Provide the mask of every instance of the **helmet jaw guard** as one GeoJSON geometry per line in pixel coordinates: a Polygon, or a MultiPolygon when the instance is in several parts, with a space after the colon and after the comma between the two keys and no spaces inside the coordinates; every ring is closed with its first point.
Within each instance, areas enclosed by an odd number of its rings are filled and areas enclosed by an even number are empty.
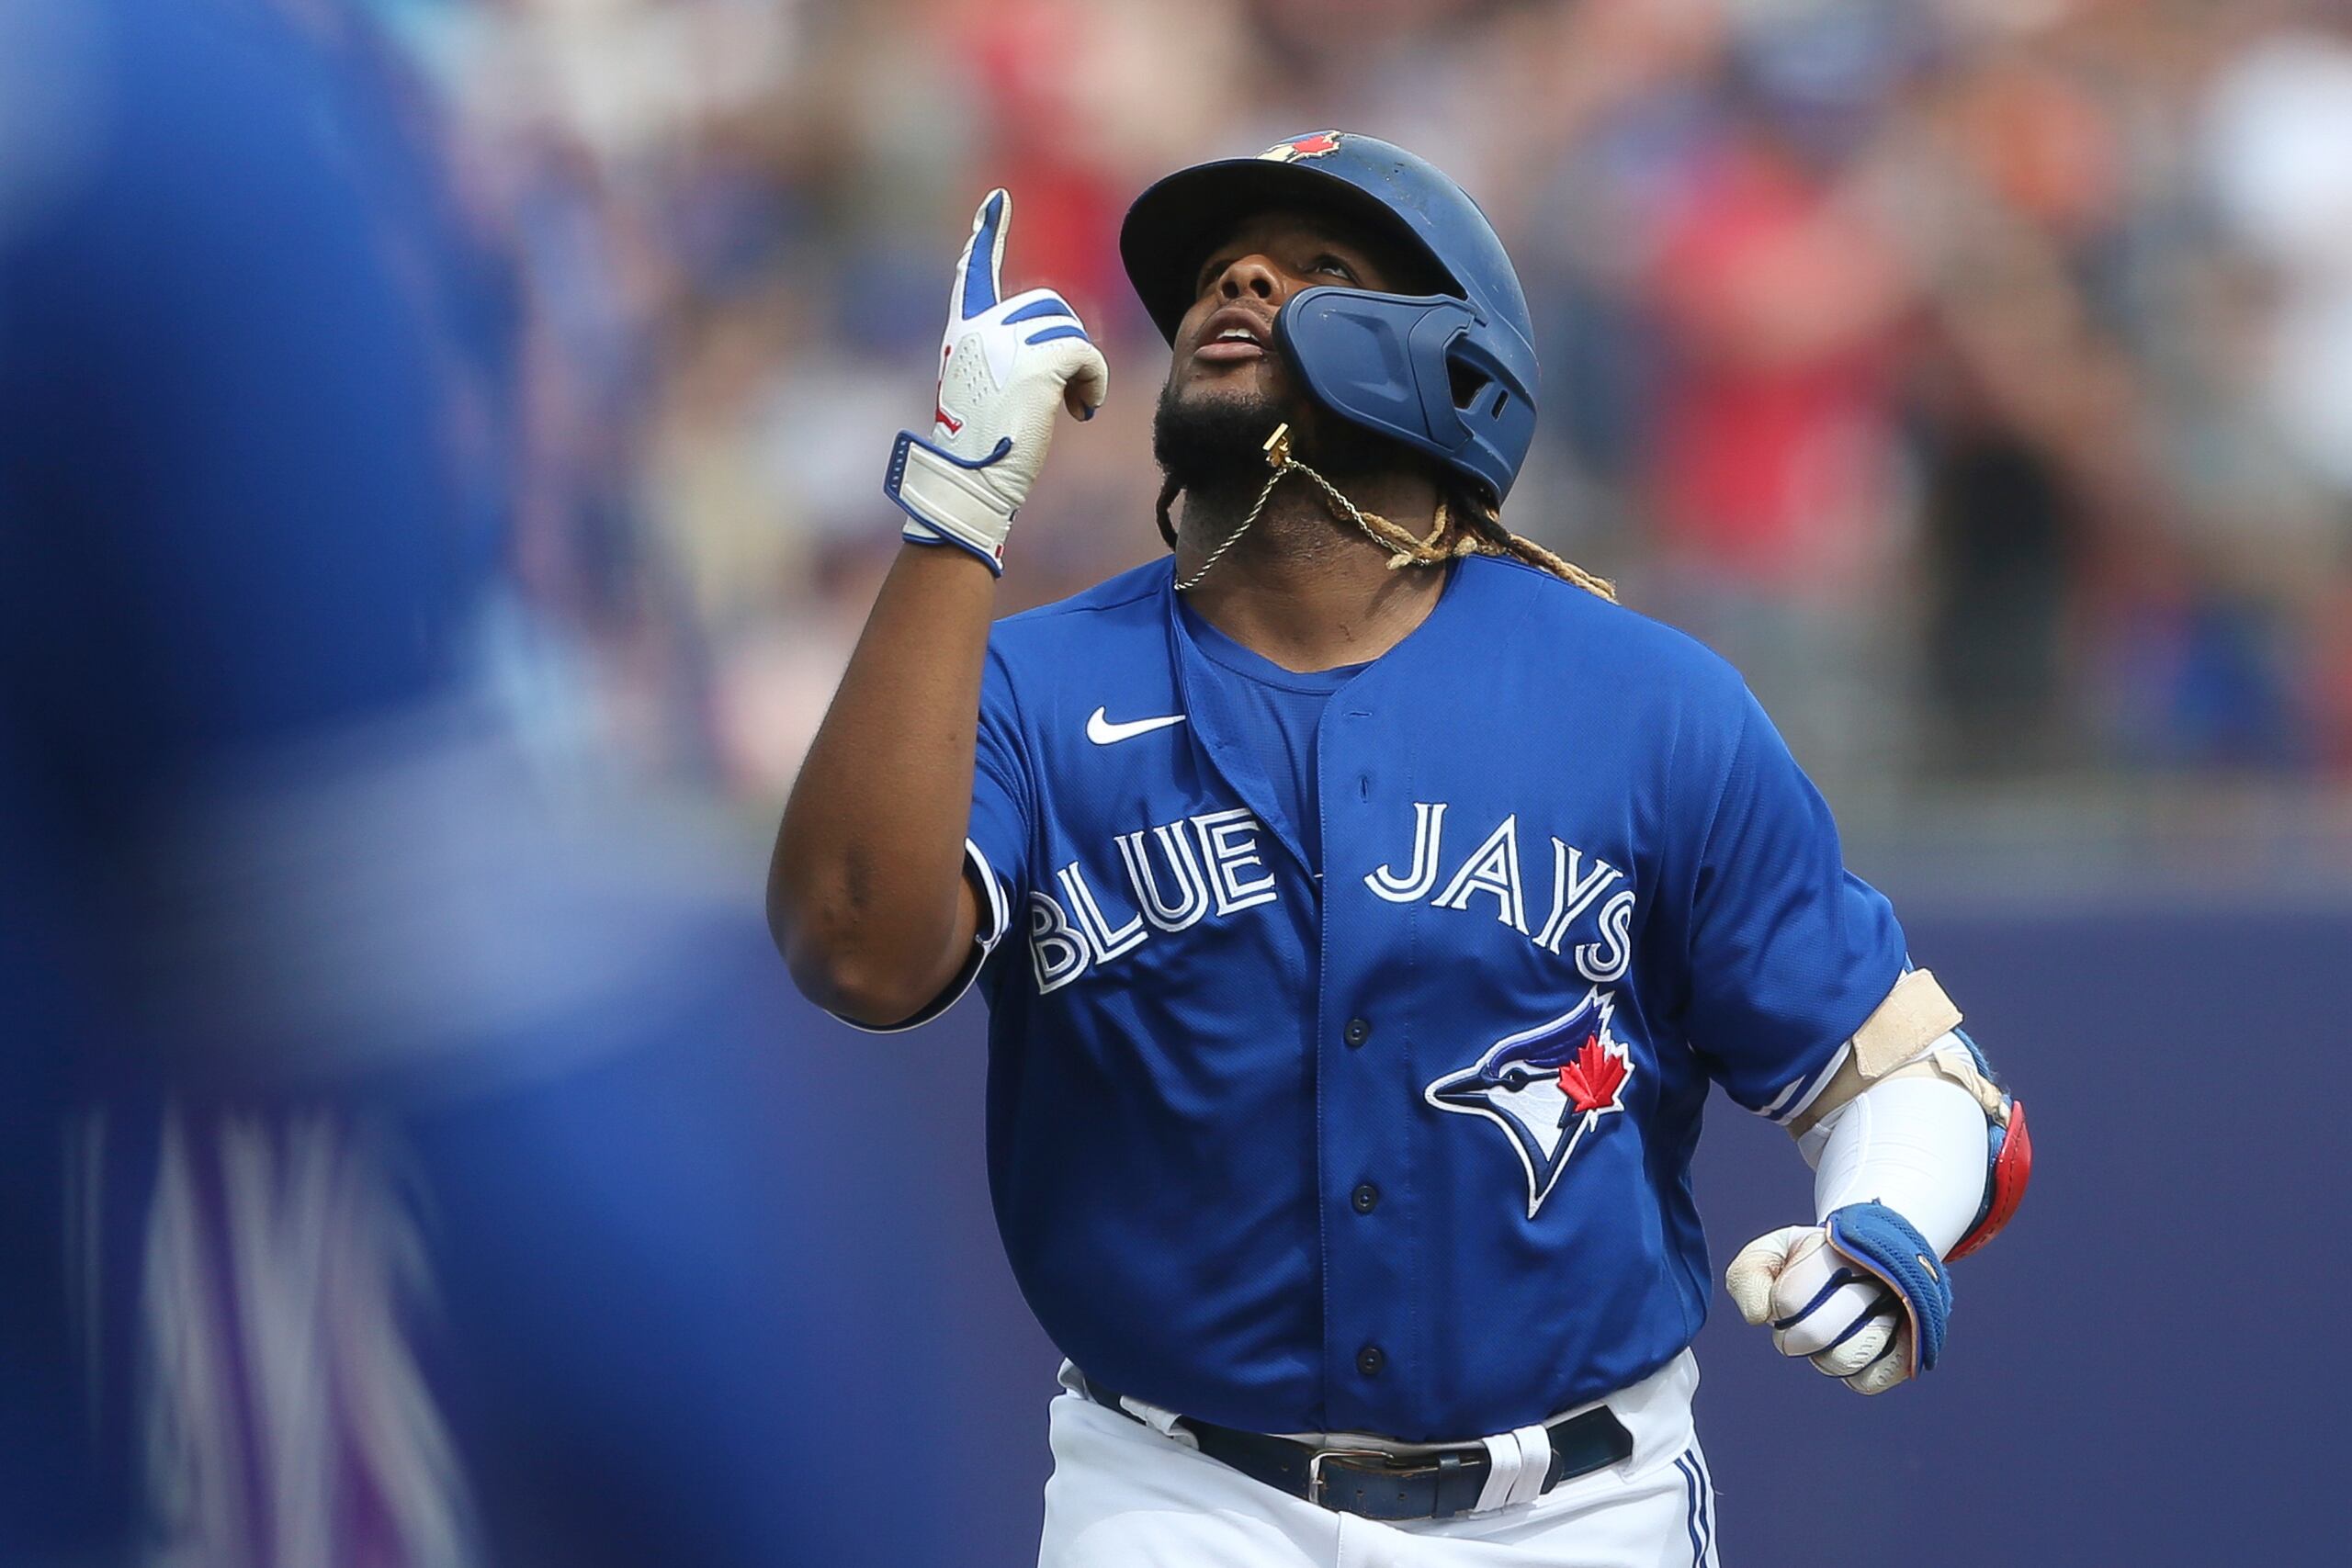
{"type": "Polygon", "coordinates": [[[1147,189],[1130,209],[1119,239],[1123,261],[1147,310],[1170,342],[1195,297],[1193,281],[1210,245],[1251,211],[1298,209],[1332,214],[1418,254],[1442,275],[1448,293],[1414,297],[1318,285],[1287,300],[1275,321],[1276,338],[1317,402],[1341,418],[1437,458],[1498,504],[1507,495],[1531,447],[1540,399],[1540,377],[1523,292],[1500,240],[1473,199],[1441,171],[1401,147],[1357,133],[1325,131],[1277,145],[1255,158],[1220,160],[1176,172],[1147,189]]]}
{"type": "Polygon", "coordinates": [[[1532,346],[1507,326],[1484,321],[1466,301],[1447,295],[1407,297],[1340,287],[1316,287],[1294,296],[1276,316],[1275,336],[1317,402],[1343,419],[1434,457],[1474,482],[1495,505],[1507,493],[1532,445],[1536,412],[1536,363],[1532,346]]]}

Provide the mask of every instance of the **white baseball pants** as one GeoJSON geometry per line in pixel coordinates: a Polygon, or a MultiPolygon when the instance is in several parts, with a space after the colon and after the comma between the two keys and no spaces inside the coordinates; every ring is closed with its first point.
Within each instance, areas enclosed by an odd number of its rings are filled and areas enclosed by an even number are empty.
{"type": "Polygon", "coordinates": [[[1534,1500],[1442,1520],[1390,1524],[1331,1511],[1262,1485],[1156,1429],[1067,1391],[1049,1407],[1055,1471],[1047,1485],[1040,1568],[1716,1568],[1713,1490],[1691,1427],[1690,1402],[1699,1374],[1688,1350],[1659,1371],[1605,1401],[1634,1438],[1633,1453],[1619,1464],[1570,1480],[1534,1500]]]}

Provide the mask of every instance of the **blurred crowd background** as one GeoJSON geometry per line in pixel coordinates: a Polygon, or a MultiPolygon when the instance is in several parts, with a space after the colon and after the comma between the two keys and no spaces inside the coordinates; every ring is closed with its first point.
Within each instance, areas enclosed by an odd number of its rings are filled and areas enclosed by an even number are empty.
{"type": "MultiPolygon", "coordinates": [[[[1720,1323],[1707,1329],[1708,1420],[1746,1562],[1862,1561],[1899,1538],[1922,1563],[2324,1558],[2343,1338],[2319,1317],[2352,1261],[2281,1195],[2341,1188],[2352,813],[2352,0],[8,0],[0,6],[0,1563],[8,1568],[886,1568],[1033,1557],[1054,1363],[998,1257],[978,1145],[984,1049],[971,1007],[902,1042],[855,1038],[790,994],[756,908],[769,831],[899,537],[878,482],[891,434],[927,412],[949,270],[982,191],[1014,191],[1009,276],[1063,289],[1110,354],[1104,416],[1068,426],[1011,543],[1006,610],[1056,598],[1157,553],[1148,423],[1166,354],[1127,293],[1114,243],[1128,199],[1161,172],[1321,128],[1363,129],[1424,151],[1485,202],[1528,284],[1546,378],[1537,451],[1506,518],[1743,666],[1978,1031],[2035,1102],[2036,1201],[1968,1285],[1973,1365],[1860,1417],[1720,1323]],[[2263,1259],[2265,1289],[2186,1299],[2167,1267],[2214,1235],[2263,1259]],[[1826,1473],[1855,1478],[1829,1519],[1799,1506],[1826,1473]]],[[[1717,1238],[1785,1222],[1804,1176],[1775,1134],[1722,1118],[1698,1177],[1717,1238]]]]}
{"type": "Polygon", "coordinates": [[[1512,525],[1618,579],[1629,602],[1705,637],[1744,667],[1836,802],[1900,837],[2003,802],[2113,817],[2266,781],[2300,796],[2352,767],[2352,6],[2327,0],[1586,0],[1573,4],[1464,0],[371,0],[444,120],[449,159],[487,244],[512,265],[533,489],[514,552],[526,582],[585,633],[599,712],[650,760],[765,807],[788,785],[892,543],[874,478],[889,434],[922,412],[945,274],[977,193],[1002,182],[1016,194],[1012,271],[1063,288],[1106,341],[1115,382],[1105,418],[1065,435],[1014,541],[1008,605],[1052,599],[1154,553],[1147,423],[1165,354],[1129,297],[1114,249],[1124,205],[1159,172],[1322,126],[1361,127],[1422,150],[1479,196],[1511,245],[1539,326],[1546,399],[1535,457],[1510,505],[1512,525]]]}

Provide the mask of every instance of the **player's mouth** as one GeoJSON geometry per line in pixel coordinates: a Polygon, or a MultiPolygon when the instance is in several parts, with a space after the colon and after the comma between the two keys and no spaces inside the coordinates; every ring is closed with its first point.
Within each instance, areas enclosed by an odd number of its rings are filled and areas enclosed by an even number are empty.
{"type": "Polygon", "coordinates": [[[1194,358],[1213,363],[1237,363],[1265,357],[1270,343],[1270,326],[1246,307],[1232,304],[1216,311],[1204,325],[1203,338],[1194,350],[1194,358]]]}

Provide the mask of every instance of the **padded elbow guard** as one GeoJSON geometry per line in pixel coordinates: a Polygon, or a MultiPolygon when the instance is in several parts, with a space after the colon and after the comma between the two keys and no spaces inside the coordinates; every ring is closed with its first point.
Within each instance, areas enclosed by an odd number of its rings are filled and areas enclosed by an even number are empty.
{"type": "MultiPolygon", "coordinates": [[[[2015,1213],[2029,1185],[2031,1165],[2031,1145],[2021,1101],[1992,1080],[1981,1052],[1964,1032],[1953,1031],[1973,1061],[1978,1083],[1997,1098],[1997,1103],[1985,1105],[1989,1126],[1987,1184],[1983,1205],[1968,1231],[1951,1249],[1947,1260],[1961,1258],[1993,1239],[2015,1213]]],[[[1980,1104],[1987,1098],[1980,1092],[1980,1104]]]]}
{"type": "Polygon", "coordinates": [[[1805,1110],[1789,1122],[1789,1131],[1800,1138],[1875,1083],[1909,1076],[1931,1075],[1944,1077],[1967,1090],[1977,1101],[1988,1121],[1988,1165],[1984,1195],[1974,1220],[1948,1255],[1948,1260],[1962,1258],[1990,1241],[2017,1212],[2030,1177],[2031,1149],[2021,1103],[1994,1078],[1983,1053],[1959,1025],[1962,1014],[1928,970],[1910,970],[1902,976],[1893,991],[1853,1037],[1847,1058],[1805,1110]]]}

